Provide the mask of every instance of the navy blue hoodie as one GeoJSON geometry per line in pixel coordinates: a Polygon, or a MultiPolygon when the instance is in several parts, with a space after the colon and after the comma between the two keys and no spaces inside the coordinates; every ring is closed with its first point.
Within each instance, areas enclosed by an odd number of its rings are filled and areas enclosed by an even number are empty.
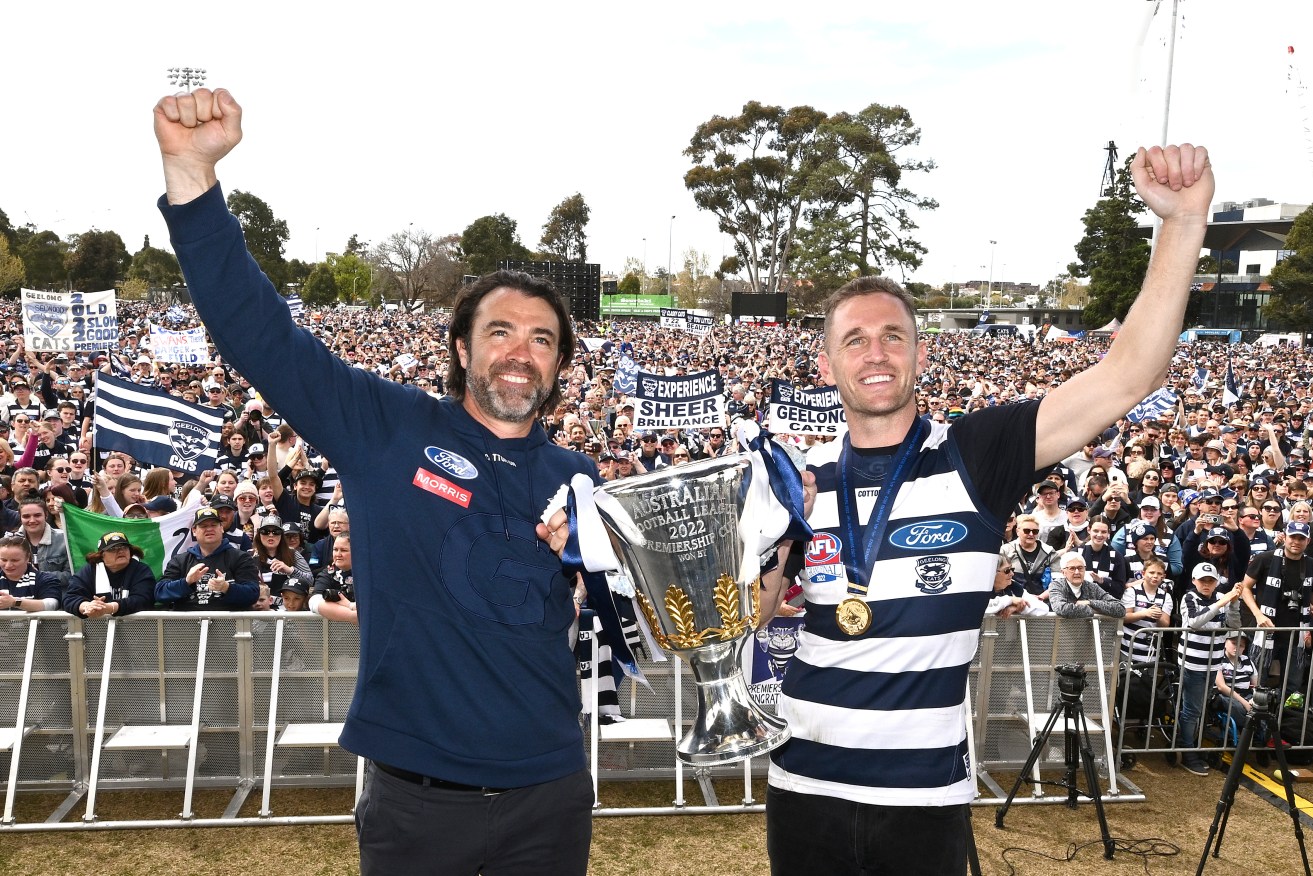
{"type": "Polygon", "coordinates": [[[340,742],[350,751],[406,770],[472,785],[515,787],[550,781],[584,768],[579,697],[567,631],[575,616],[571,592],[557,556],[535,535],[535,524],[551,497],[577,471],[597,477],[590,458],[553,446],[537,424],[525,439],[498,439],[452,399],[436,400],[418,389],[383,379],[339,360],[307,331],[294,325],[286,305],[245,249],[239,223],[227,210],[218,186],[188,204],[173,207],[159,200],[195,305],[222,356],[305,438],[328,457],[339,473],[352,513],[352,555],[361,638],[357,687],[340,742]]]}

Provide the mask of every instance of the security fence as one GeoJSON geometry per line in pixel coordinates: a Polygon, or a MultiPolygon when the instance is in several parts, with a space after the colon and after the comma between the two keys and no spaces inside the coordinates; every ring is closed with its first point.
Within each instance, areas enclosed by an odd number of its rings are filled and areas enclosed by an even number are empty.
{"type": "MultiPolygon", "coordinates": [[[[1186,751],[1215,756],[1235,749],[1246,712],[1218,692],[1215,681],[1219,671],[1239,665],[1239,648],[1234,658],[1210,659],[1204,665],[1205,680],[1200,708],[1201,714],[1194,737],[1187,739],[1180,726],[1182,702],[1186,692],[1177,655],[1177,644],[1188,629],[1175,627],[1138,629],[1131,637],[1137,648],[1123,650],[1117,711],[1119,719],[1116,746],[1125,769],[1147,754],[1161,754],[1173,763],[1186,751]],[[1144,662],[1131,662],[1127,656],[1135,650],[1147,653],[1154,659],[1144,662]]],[[[1248,643],[1243,652],[1253,666],[1253,687],[1272,690],[1274,721],[1289,751],[1301,752],[1293,757],[1302,761],[1313,748],[1313,726],[1306,706],[1310,703],[1310,680],[1307,676],[1307,651],[1303,641],[1309,630],[1286,627],[1265,629],[1253,627],[1240,629],[1248,643]]],[[[1210,653],[1223,653],[1225,637],[1236,630],[1227,628],[1192,634],[1207,638],[1210,653]]],[[[1277,740],[1257,736],[1253,745],[1261,749],[1273,747],[1277,740]]]]}
{"type": "MultiPolygon", "coordinates": [[[[296,788],[360,787],[362,762],[335,744],[354,690],[358,651],[357,628],[304,613],[144,613],[127,618],[93,621],[52,613],[0,615],[0,774],[7,775],[0,829],[49,830],[351,822],[350,811],[291,817],[278,815],[280,794],[296,788]],[[109,822],[96,814],[104,794],[125,789],[176,789],[181,807],[176,819],[109,822]],[[17,794],[55,791],[63,803],[37,821],[14,817],[17,794]],[[220,789],[231,795],[221,818],[197,818],[190,804],[196,789],[220,789]],[[248,797],[260,800],[257,816],[249,814],[248,797]]],[[[984,621],[980,648],[970,673],[967,724],[980,806],[1002,802],[1007,790],[1001,773],[1017,773],[1036,743],[1036,734],[1065,702],[1060,665],[1082,664],[1081,703],[1106,802],[1140,800],[1144,795],[1120,774],[1121,756],[1183,747],[1178,740],[1155,738],[1142,745],[1115,720],[1114,705],[1127,706],[1120,675],[1119,621],[1047,618],[989,618],[984,621]]],[[[597,815],[742,813],[762,810],[751,781],[766,774],[767,758],[712,769],[686,767],[675,758],[675,739],[688,727],[697,706],[694,686],[682,661],[642,658],[650,688],[624,682],[618,695],[625,722],[600,725],[591,682],[581,684],[585,743],[595,777],[601,781],[674,780],[674,798],[668,806],[640,809],[597,806],[597,815]],[[743,797],[721,804],[711,781],[742,777],[743,797]],[[686,799],[685,780],[698,788],[686,799]]],[[[754,696],[772,707],[791,638],[771,636],[769,662],[748,672],[754,696]]],[[[1041,750],[1031,780],[1070,769],[1061,722],[1041,750]]],[[[1066,802],[1033,781],[1015,803],[1066,802]]]]}

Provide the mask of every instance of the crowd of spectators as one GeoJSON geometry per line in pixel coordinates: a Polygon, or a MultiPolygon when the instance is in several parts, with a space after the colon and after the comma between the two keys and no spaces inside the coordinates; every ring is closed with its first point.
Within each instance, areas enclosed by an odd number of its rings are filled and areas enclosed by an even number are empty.
{"type": "MultiPolygon", "coordinates": [[[[196,547],[167,567],[150,600],[127,585],[112,614],[152,607],[312,610],[346,621],[353,613],[347,504],[331,466],[264,402],[256,388],[218,359],[189,365],[161,361],[151,354],[149,323],[180,330],[197,324],[190,308],[121,302],[118,346],[90,353],[37,353],[25,348],[17,305],[0,304],[0,506],[10,538],[0,543],[0,565],[8,584],[0,608],[47,609],[59,606],[92,617],[97,563],[108,568],[125,546],[105,545],[83,565],[67,559],[59,523],[65,502],[124,517],[154,516],[192,508],[196,547]],[[224,424],[218,468],[191,480],[96,446],[93,425],[97,373],[112,372],[222,413],[224,424]]],[[[1215,593],[1202,602],[1228,599],[1222,617],[1234,626],[1262,626],[1248,599],[1226,597],[1248,581],[1261,588],[1259,558],[1301,541],[1309,519],[1309,416],[1313,409],[1313,355],[1300,348],[1201,343],[1179,346],[1163,385],[1180,399],[1154,417],[1119,420],[1039,481],[1007,520],[994,611],[1125,617],[1125,659],[1142,662],[1167,656],[1142,630],[1197,622],[1187,611],[1204,567],[1211,569],[1215,593]]],[[[562,402],[541,421],[552,441],[590,457],[607,481],[731,452],[738,420],[765,421],[772,382],[818,387],[821,331],[800,326],[722,325],[701,336],[636,320],[578,324],[581,342],[572,366],[561,375],[562,402]],[[647,372],[676,375],[715,370],[723,380],[726,420],[705,429],[635,430],[633,399],[616,389],[616,369],[625,356],[647,372]]],[[[1095,338],[1046,343],[962,333],[925,334],[930,356],[917,388],[917,408],[928,420],[950,421],[980,408],[1037,398],[1100,360],[1109,340],[1095,338]]],[[[335,308],[306,310],[301,323],[347,362],[436,397],[443,395],[448,353],[444,314],[335,308]]],[[[784,435],[777,438],[802,450],[829,437],[784,435]]],[[[1307,597],[1293,621],[1307,624],[1307,597]]]]}

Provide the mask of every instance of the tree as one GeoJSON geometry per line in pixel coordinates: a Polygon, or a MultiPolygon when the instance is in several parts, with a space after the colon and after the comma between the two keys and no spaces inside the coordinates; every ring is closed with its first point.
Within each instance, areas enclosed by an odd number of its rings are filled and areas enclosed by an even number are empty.
{"type": "Polygon", "coordinates": [[[15,252],[23,261],[27,277],[26,281],[30,288],[53,290],[63,286],[68,275],[65,260],[69,246],[52,231],[37,231],[33,226],[29,225],[17,230],[18,245],[15,252]]]}
{"type": "Polygon", "coordinates": [[[315,265],[295,258],[287,261],[285,273],[285,281],[287,286],[303,286],[307,281],[315,265]]]}
{"type": "Polygon", "coordinates": [[[127,274],[128,278],[144,281],[148,288],[167,288],[183,283],[183,276],[176,256],[164,250],[152,247],[147,235],[142,247],[132,258],[127,274]]]}
{"type": "Polygon", "coordinates": [[[22,259],[16,254],[11,251],[8,238],[0,233],[0,297],[9,298],[17,297],[26,278],[26,272],[22,259]]]}
{"type": "Polygon", "coordinates": [[[1264,310],[1271,323],[1303,332],[1313,330],[1313,206],[1301,213],[1295,220],[1285,242],[1285,249],[1290,253],[1275,265],[1268,278],[1274,292],[1264,310]]]}
{"type": "Polygon", "coordinates": [[[704,302],[711,297],[712,291],[718,284],[710,269],[708,255],[691,248],[683,252],[683,269],[673,281],[678,299],[683,307],[694,308],[704,307],[704,302]]]}
{"type": "Polygon", "coordinates": [[[78,291],[91,292],[113,289],[125,276],[132,259],[117,232],[93,230],[72,237],[70,250],[65,259],[68,279],[72,288],[78,291]]]}
{"type": "Polygon", "coordinates": [[[338,299],[338,286],[332,271],[327,262],[322,262],[315,265],[301,288],[301,298],[308,305],[325,306],[335,303],[338,299]]]}
{"type": "Polygon", "coordinates": [[[1114,319],[1124,319],[1141,288],[1149,261],[1150,245],[1142,235],[1135,218],[1142,210],[1134,189],[1127,160],[1102,198],[1084,216],[1085,235],[1075,247],[1078,260],[1067,267],[1073,277],[1089,278],[1088,295],[1082,318],[1086,325],[1101,326],[1114,319]]]}
{"type": "Polygon", "coordinates": [[[371,289],[373,278],[373,269],[360,252],[348,252],[341,255],[329,254],[326,263],[334,278],[339,299],[353,304],[359,301],[372,301],[371,289]]]}
{"type": "Polygon", "coordinates": [[[374,249],[370,256],[377,269],[376,281],[382,294],[396,297],[405,309],[421,301],[430,306],[442,306],[452,303],[467,264],[461,258],[460,238],[454,235],[437,238],[422,230],[409,229],[392,235],[374,249]]]}
{"type": "Polygon", "coordinates": [[[562,261],[586,262],[587,258],[587,237],[585,228],[589,220],[590,211],[581,194],[577,193],[565,199],[553,209],[542,229],[541,248],[548,255],[562,261]]]}
{"type": "Polygon", "coordinates": [[[269,205],[252,193],[235,190],[228,196],[227,206],[242,226],[248,250],[275,287],[281,291],[288,281],[284,249],[290,234],[287,223],[283,220],[277,219],[269,205]]]}
{"type": "Polygon", "coordinates": [[[3,238],[6,244],[12,249],[16,242],[16,232],[7,215],[1,208],[0,211],[0,238],[3,238]]]}
{"type": "Polygon", "coordinates": [[[343,255],[350,255],[363,256],[368,253],[369,246],[367,242],[362,242],[358,240],[358,235],[352,234],[348,241],[344,250],[343,255]]]}
{"type": "Polygon", "coordinates": [[[807,106],[786,109],[749,101],[740,115],[728,118],[717,116],[699,125],[684,153],[696,163],[685,175],[685,183],[699,208],[710,211],[719,221],[719,229],[731,237],[753,292],[776,293],[788,268],[792,245],[800,218],[815,157],[811,147],[826,114],[807,106]]]}
{"type": "Polygon", "coordinates": [[[641,293],[642,285],[641,279],[637,273],[630,271],[617,283],[617,294],[634,296],[638,296],[641,293]]]}
{"type": "Polygon", "coordinates": [[[467,227],[461,235],[459,242],[464,261],[469,267],[471,273],[481,275],[497,270],[500,262],[504,260],[526,261],[532,259],[533,255],[521,242],[518,235],[516,221],[503,214],[499,213],[478,218],[467,227]]]}
{"type": "Polygon", "coordinates": [[[832,290],[853,276],[877,274],[886,268],[897,267],[902,276],[921,265],[926,249],[909,234],[917,228],[909,209],[932,210],[939,206],[934,199],[917,195],[903,185],[904,174],[927,172],[935,168],[934,161],[909,159],[903,153],[919,144],[921,133],[906,109],[873,103],[857,114],[836,113],[820,125],[815,145],[816,165],[808,182],[807,231],[799,237],[800,262],[798,274],[832,290]],[[801,263],[807,264],[811,271],[801,269],[801,263]]]}
{"type": "Polygon", "coordinates": [[[130,277],[120,283],[116,290],[116,297],[123,300],[134,301],[145,301],[149,298],[150,284],[144,279],[140,277],[130,277]]]}

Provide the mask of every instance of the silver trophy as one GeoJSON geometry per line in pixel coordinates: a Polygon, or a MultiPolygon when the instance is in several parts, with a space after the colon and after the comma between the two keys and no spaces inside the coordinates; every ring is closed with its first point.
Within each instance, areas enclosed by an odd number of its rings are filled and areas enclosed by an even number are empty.
{"type": "Polygon", "coordinates": [[[762,710],[751,697],[740,667],[740,653],[758,621],[759,579],[738,580],[744,549],[739,524],[745,505],[746,483],[752,465],[747,453],[665,468],[648,474],[609,483],[601,488],[617,502],[597,504],[617,554],[636,590],[637,601],[659,645],[688,661],[696,684],[698,703],[695,721],[676,747],[679,758],[693,765],[723,764],[762,754],[785,742],[791,736],[785,721],[762,710]]]}

